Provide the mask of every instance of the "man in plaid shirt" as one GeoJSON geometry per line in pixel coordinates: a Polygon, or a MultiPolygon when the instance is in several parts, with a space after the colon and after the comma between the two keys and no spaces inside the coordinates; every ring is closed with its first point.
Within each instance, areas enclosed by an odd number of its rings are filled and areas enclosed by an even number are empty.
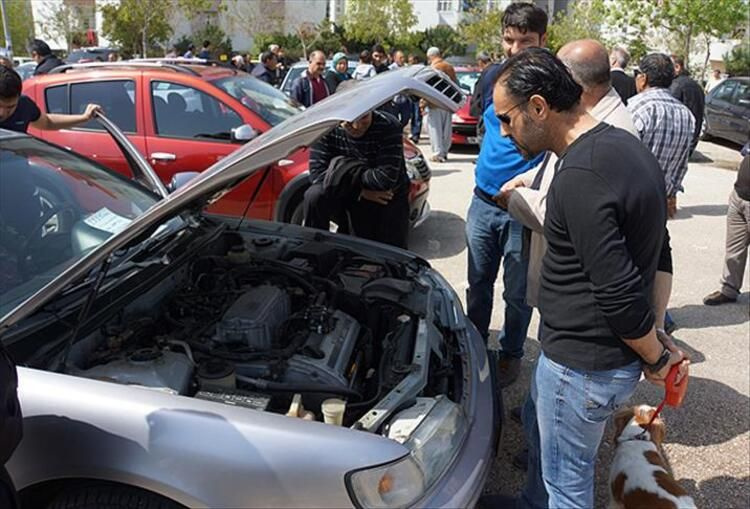
{"type": "Polygon", "coordinates": [[[676,211],[676,193],[683,190],[682,181],[688,169],[688,158],[695,125],[695,118],[688,108],[670,94],[669,88],[674,78],[674,66],[670,57],[664,54],[654,53],[642,58],[635,78],[638,94],[629,99],[627,107],[631,114],[636,129],[639,133],[642,141],[656,157],[665,176],[668,216],[673,217],[676,211]]]}

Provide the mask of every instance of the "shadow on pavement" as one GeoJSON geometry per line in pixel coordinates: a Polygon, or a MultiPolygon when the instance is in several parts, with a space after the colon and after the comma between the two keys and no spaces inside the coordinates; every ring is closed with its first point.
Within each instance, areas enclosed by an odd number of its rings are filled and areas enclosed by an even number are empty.
{"type": "Polygon", "coordinates": [[[726,216],[728,209],[728,204],[723,204],[719,205],[715,204],[709,205],[679,206],[675,216],[673,220],[687,219],[696,216],[726,216]]]}
{"type": "Polygon", "coordinates": [[[423,224],[412,231],[409,241],[409,249],[428,259],[438,259],[451,257],[460,253],[466,249],[465,232],[465,220],[457,215],[449,212],[434,210],[423,224]]]}
{"type": "Polygon", "coordinates": [[[738,478],[726,476],[718,476],[698,483],[692,479],[681,479],[678,481],[689,493],[693,494],[696,504],[700,507],[717,507],[720,500],[723,507],[732,508],[737,508],[748,507],[749,504],[748,493],[750,493],[750,475],[743,478],[738,478]]]}
{"type": "Polygon", "coordinates": [[[433,178],[438,177],[440,177],[450,175],[455,173],[459,173],[463,170],[457,169],[432,169],[431,174],[433,178]]]}
{"type": "Polygon", "coordinates": [[[711,163],[715,161],[705,154],[699,151],[700,150],[696,150],[689,156],[689,162],[698,163],[698,164],[707,163],[711,163]]]}
{"type": "MultiPolygon", "coordinates": [[[[671,443],[694,447],[722,444],[750,431],[750,422],[746,419],[750,412],[750,398],[723,383],[690,375],[687,392],[682,406],[678,408],[665,407],[664,413],[667,429],[665,444],[671,443]]],[[[642,380],[630,402],[634,404],[648,404],[655,406],[664,398],[664,389],[642,380]]]]}
{"type": "Polygon", "coordinates": [[[690,360],[691,364],[697,364],[705,362],[706,358],[704,354],[678,338],[675,336],[679,335],[679,329],[673,336],[673,340],[679,349],[683,351],[690,360]]]}
{"type": "MultiPolygon", "coordinates": [[[[680,329],[699,329],[719,326],[736,325],[744,322],[748,322],[748,304],[747,297],[740,296],[737,302],[726,304],[719,306],[708,306],[701,304],[690,304],[675,308],[670,308],[669,312],[677,324],[680,329]]],[[[677,334],[679,336],[679,328],[677,334]]]]}

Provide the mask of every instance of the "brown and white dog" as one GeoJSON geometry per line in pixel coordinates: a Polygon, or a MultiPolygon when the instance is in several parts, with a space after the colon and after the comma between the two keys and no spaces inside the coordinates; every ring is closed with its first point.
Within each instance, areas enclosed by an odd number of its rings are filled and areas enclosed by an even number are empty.
{"type": "Polygon", "coordinates": [[[683,509],[696,508],[695,502],[670,474],[660,451],[660,446],[665,434],[665,426],[663,420],[657,417],[649,426],[650,421],[656,409],[645,404],[620,410],[614,415],[615,437],[615,454],[610,470],[610,508],[625,509],[683,509]]]}

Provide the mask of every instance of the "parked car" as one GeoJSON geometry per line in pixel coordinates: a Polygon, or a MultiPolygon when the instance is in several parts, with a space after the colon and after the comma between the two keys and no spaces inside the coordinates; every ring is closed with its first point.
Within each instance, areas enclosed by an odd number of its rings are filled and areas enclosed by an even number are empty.
{"type": "MultiPolygon", "coordinates": [[[[308,62],[302,61],[293,64],[288,70],[279,88],[283,92],[287,95],[291,95],[292,87],[294,82],[308,67],[308,62]]],[[[353,73],[359,62],[348,60],[348,73],[353,73]]],[[[332,60],[326,60],[326,72],[332,68],[332,60]]]]}
{"type": "Polygon", "coordinates": [[[33,61],[25,62],[17,65],[14,69],[24,81],[32,76],[37,67],[37,63],[33,61]]]}
{"type": "MultiPolygon", "coordinates": [[[[35,77],[24,83],[24,92],[35,100],[42,110],[49,113],[79,113],[90,102],[96,102],[147,158],[166,185],[176,173],[200,172],[231,153],[240,145],[301,112],[297,104],[273,87],[245,73],[232,68],[194,61],[188,64],[176,59],[109,63],[95,63],[59,67],[49,74],[35,77]]],[[[308,186],[308,150],[302,148],[278,162],[269,183],[262,187],[248,211],[247,197],[262,176],[256,175],[214,204],[211,212],[237,217],[246,216],[301,224],[303,195],[308,186]]],[[[126,175],[128,171],[127,162],[106,132],[94,121],[77,128],[57,131],[28,130],[33,135],[72,149],[126,175]]],[[[410,196],[410,219],[413,227],[425,220],[430,211],[427,201],[431,173],[419,148],[405,139],[404,154],[411,181],[410,196]]]]}
{"type": "Polygon", "coordinates": [[[115,48],[103,47],[84,47],[72,50],[65,60],[68,63],[104,62],[107,62],[110,54],[119,52],[119,50],[115,48]]]}
{"type": "Polygon", "coordinates": [[[702,139],[719,138],[725,139],[741,145],[745,144],[750,138],[750,78],[744,77],[736,77],[727,79],[712,89],[706,98],[704,122],[702,128],[702,139]]]}
{"type": "MultiPolygon", "coordinates": [[[[139,152],[111,122],[101,118],[102,128],[124,152],[133,181],[71,151],[19,133],[0,131],[0,174],[8,185],[33,184],[25,204],[38,219],[29,231],[14,231],[25,241],[10,242],[0,235],[0,339],[17,363],[25,435],[7,466],[26,508],[89,508],[104,500],[109,509],[199,507],[471,507],[477,501],[491,466],[499,430],[499,411],[484,342],[463,312],[458,295],[428,263],[410,252],[369,241],[280,223],[250,220],[241,223],[204,212],[207,205],[243,180],[280,171],[273,163],[312,143],[341,122],[351,122],[399,92],[412,94],[454,111],[462,97],[431,70],[409,68],[342,92],[342,101],[316,105],[265,132],[170,194],[139,152]]],[[[14,210],[5,209],[2,226],[14,222],[14,210]]]]}
{"type": "Polygon", "coordinates": [[[467,99],[461,108],[452,115],[452,145],[477,145],[478,141],[476,132],[478,119],[470,114],[470,101],[476,84],[479,79],[481,72],[478,68],[472,67],[456,67],[455,70],[459,85],[467,95],[467,99]]]}

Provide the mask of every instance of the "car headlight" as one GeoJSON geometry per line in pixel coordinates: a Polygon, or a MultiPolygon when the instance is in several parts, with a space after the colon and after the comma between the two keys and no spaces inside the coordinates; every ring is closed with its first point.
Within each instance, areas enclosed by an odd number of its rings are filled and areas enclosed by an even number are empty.
{"type": "Polygon", "coordinates": [[[407,159],[405,162],[406,171],[407,175],[410,180],[419,180],[420,176],[415,164],[411,159],[407,159]]]}
{"type": "Polygon", "coordinates": [[[464,121],[458,114],[454,113],[453,115],[452,113],[452,122],[455,123],[464,123],[464,121]]]}
{"type": "MultiPolygon", "coordinates": [[[[438,396],[430,411],[403,443],[411,451],[409,455],[394,463],[352,473],[349,477],[350,492],[359,506],[365,508],[404,507],[412,504],[421,498],[426,490],[436,481],[455,458],[467,430],[465,417],[461,407],[443,396],[438,396]]],[[[406,409],[404,419],[413,419],[414,415],[406,409]]],[[[392,427],[400,419],[398,414],[392,422],[392,427]]]]}

